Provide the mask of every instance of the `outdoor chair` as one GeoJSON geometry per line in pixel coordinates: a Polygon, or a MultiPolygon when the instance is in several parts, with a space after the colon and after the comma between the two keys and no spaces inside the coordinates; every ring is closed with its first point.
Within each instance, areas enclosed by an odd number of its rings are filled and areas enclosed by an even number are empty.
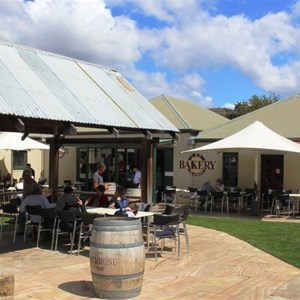
{"type": "Polygon", "coordinates": [[[261,196],[261,200],[260,207],[261,209],[265,209],[270,210],[270,204],[269,189],[268,190],[262,193],[261,196]]]}
{"type": "Polygon", "coordinates": [[[271,203],[270,214],[277,215],[278,209],[278,201],[277,197],[281,194],[282,194],[282,190],[270,189],[268,189],[268,194],[269,202],[271,203]]]}
{"type": "Polygon", "coordinates": [[[4,205],[5,203],[9,204],[12,199],[16,198],[16,195],[12,193],[16,192],[16,188],[14,187],[9,187],[5,190],[3,191],[7,193],[4,197],[4,205]],[[11,192],[11,196],[10,194],[11,192]]]}
{"type": "Polygon", "coordinates": [[[74,245],[75,237],[76,233],[78,233],[80,229],[80,224],[79,226],[80,219],[76,217],[75,211],[74,210],[70,210],[62,211],[57,210],[57,224],[55,232],[55,251],[57,251],[58,237],[62,235],[69,235],[70,239],[71,249],[70,247],[70,252],[72,255],[74,245]]]}
{"type": "Polygon", "coordinates": [[[224,203],[224,193],[222,192],[218,192],[214,191],[212,192],[211,193],[211,202],[210,211],[212,212],[215,207],[216,207],[218,203],[219,204],[221,205],[221,213],[223,213],[224,203]]]}
{"type": "Polygon", "coordinates": [[[289,215],[291,212],[292,207],[291,200],[289,196],[289,194],[287,194],[283,193],[285,194],[280,194],[276,196],[275,201],[275,214],[277,218],[278,216],[279,218],[280,214],[285,214],[289,215]]]}
{"type": "Polygon", "coordinates": [[[174,214],[179,214],[180,218],[179,229],[179,234],[184,236],[185,238],[187,250],[187,253],[189,253],[189,240],[187,228],[186,223],[187,220],[191,210],[187,207],[179,207],[181,208],[177,208],[174,210],[174,214]]]}
{"type": "Polygon", "coordinates": [[[164,192],[162,194],[162,198],[164,203],[167,203],[176,204],[176,186],[167,186],[164,190],[164,192]]]}
{"type": "Polygon", "coordinates": [[[25,222],[25,214],[19,212],[17,205],[11,204],[4,204],[1,206],[2,212],[1,223],[1,227],[0,240],[2,240],[3,230],[4,225],[9,225],[6,227],[10,227],[12,225],[14,226],[13,235],[13,243],[15,243],[16,236],[18,227],[18,225],[26,223],[25,222]],[[4,219],[8,218],[8,220],[4,219]]]}
{"type": "Polygon", "coordinates": [[[90,239],[92,232],[92,228],[94,221],[98,216],[98,214],[96,213],[81,213],[80,216],[81,220],[79,233],[78,242],[78,250],[77,254],[79,255],[80,254],[81,246],[85,244],[82,244],[82,240],[84,242],[90,239]],[[89,228],[84,228],[87,227],[89,228]]]}
{"type": "Polygon", "coordinates": [[[35,231],[34,233],[34,229],[38,230],[40,219],[41,219],[40,214],[41,205],[26,205],[25,210],[26,208],[26,216],[24,232],[24,239],[23,237],[24,242],[26,241],[27,233],[27,229],[30,228],[31,228],[31,233],[34,238],[35,231]],[[38,221],[36,222],[31,221],[31,217],[33,216],[37,216],[38,217],[38,221]]]}
{"type": "Polygon", "coordinates": [[[12,200],[11,198],[9,204],[20,206],[21,202],[21,199],[19,198],[13,198],[12,200]]]}
{"type": "Polygon", "coordinates": [[[236,207],[238,211],[238,215],[240,213],[243,199],[241,198],[243,198],[240,192],[241,191],[235,191],[231,192],[227,192],[226,201],[227,208],[227,212],[228,214],[231,206],[234,210],[236,207]]]}
{"type": "MultiPolygon", "coordinates": [[[[195,206],[195,210],[196,212],[199,205],[201,210],[201,205],[205,206],[204,207],[205,212],[206,214],[208,204],[209,202],[209,195],[207,191],[205,190],[197,190],[197,194],[195,206]]],[[[210,205],[211,207],[211,203],[210,201],[210,205]]]]}
{"type": "Polygon", "coordinates": [[[53,250],[54,244],[55,235],[56,223],[56,219],[57,215],[56,210],[55,208],[41,208],[39,211],[40,218],[39,223],[37,237],[37,243],[36,245],[38,248],[40,239],[41,232],[47,232],[51,233],[51,250],[53,250]]]}
{"type": "Polygon", "coordinates": [[[255,192],[254,188],[245,188],[245,192],[244,201],[245,201],[247,206],[250,206],[253,201],[255,201],[256,196],[256,192],[255,192]]]}
{"type": "Polygon", "coordinates": [[[163,252],[164,244],[165,239],[170,239],[174,241],[175,243],[175,249],[177,249],[177,257],[179,260],[180,256],[180,236],[179,232],[180,216],[179,214],[174,215],[170,215],[154,214],[153,218],[153,222],[151,223],[152,239],[152,247],[154,247],[155,256],[155,260],[157,260],[157,243],[160,239],[162,241],[161,248],[161,253],[163,252]]]}
{"type": "Polygon", "coordinates": [[[165,207],[165,209],[162,214],[166,215],[170,215],[172,214],[174,210],[174,206],[172,205],[166,204],[165,207]]]}

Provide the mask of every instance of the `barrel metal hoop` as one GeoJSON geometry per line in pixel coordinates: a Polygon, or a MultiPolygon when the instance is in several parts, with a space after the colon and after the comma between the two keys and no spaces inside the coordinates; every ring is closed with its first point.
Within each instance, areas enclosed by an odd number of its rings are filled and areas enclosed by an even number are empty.
{"type": "Polygon", "coordinates": [[[141,224],[141,220],[138,218],[126,218],[122,217],[122,220],[115,220],[116,217],[114,217],[108,220],[103,220],[103,218],[95,219],[94,221],[94,225],[105,226],[125,226],[136,225],[141,224]]]}
{"type": "Polygon", "coordinates": [[[138,242],[133,243],[119,244],[105,244],[97,243],[90,241],[90,246],[94,247],[98,249],[104,248],[107,249],[111,248],[112,249],[121,249],[132,248],[144,246],[144,242],[143,240],[138,242]]]}
{"type": "Polygon", "coordinates": [[[114,227],[98,226],[97,224],[93,226],[93,230],[97,232],[119,232],[128,231],[141,230],[141,226],[129,226],[121,227],[123,226],[118,227],[114,227]]]}
{"type": "Polygon", "coordinates": [[[123,280],[136,278],[140,277],[144,275],[144,271],[143,271],[136,273],[132,274],[114,275],[103,275],[92,272],[92,276],[95,276],[96,279],[107,280],[123,280]]]}
{"type": "Polygon", "coordinates": [[[115,299],[130,299],[134,298],[139,295],[140,295],[141,291],[141,288],[137,288],[129,290],[123,291],[109,291],[98,288],[97,287],[96,292],[100,298],[115,299]]]}

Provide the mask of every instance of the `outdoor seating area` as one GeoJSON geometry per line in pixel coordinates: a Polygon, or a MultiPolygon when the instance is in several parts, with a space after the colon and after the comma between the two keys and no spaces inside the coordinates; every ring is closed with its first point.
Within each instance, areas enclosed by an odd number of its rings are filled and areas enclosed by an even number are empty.
{"type": "MultiPolygon", "coordinates": [[[[214,230],[188,225],[190,241],[190,251],[188,255],[183,242],[180,259],[172,252],[168,251],[167,246],[173,245],[173,242],[167,243],[162,255],[159,250],[156,262],[153,253],[146,255],[145,268],[141,293],[136,299],[150,299],[154,296],[159,299],[220,299],[239,299],[243,294],[252,299],[268,299],[272,298],[289,299],[296,299],[300,293],[299,289],[296,285],[300,279],[300,270],[293,267],[246,243],[228,235],[214,230]]],[[[50,250],[50,241],[42,241],[38,249],[33,240],[28,239],[24,245],[22,238],[18,237],[16,243],[12,244],[9,240],[2,240],[0,244],[1,254],[0,258],[1,272],[14,274],[14,299],[78,299],[87,299],[96,298],[91,275],[88,246],[78,255],[69,255],[69,245],[59,245],[57,252],[50,250]],[[27,283],[30,277],[30,284],[27,283]]]]}
{"type": "MultiPolygon", "coordinates": [[[[39,205],[26,205],[26,212],[19,212],[18,206],[14,204],[4,204],[0,206],[1,218],[1,231],[0,240],[9,240],[13,245],[17,238],[21,236],[25,245],[29,240],[28,236],[35,239],[37,248],[39,247],[41,239],[47,239],[51,244],[50,249],[56,251],[59,247],[60,241],[65,244],[66,240],[62,236],[68,237],[67,243],[70,244],[69,252],[73,255],[73,250],[77,250],[78,254],[84,247],[83,242],[87,242],[91,236],[93,219],[103,217],[122,217],[124,216],[116,215],[118,209],[98,207],[86,206],[85,211],[77,215],[74,210],[55,210],[55,207],[51,208],[43,208],[39,205]],[[33,216],[38,219],[34,222],[29,219],[33,216]]],[[[177,224],[167,222],[168,229],[178,226],[176,233],[174,231],[172,236],[178,240],[178,247],[175,248],[179,251],[179,242],[181,233],[187,238],[187,230],[184,223],[188,215],[184,208],[176,208],[170,205],[165,206],[164,211],[157,205],[152,212],[152,205],[139,205],[140,208],[135,215],[135,218],[140,219],[144,232],[145,248],[148,254],[154,248],[156,253],[156,242],[152,242],[155,234],[155,218],[158,216],[162,218],[166,216],[175,216],[178,220],[177,224]],[[179,225],[181,226],[179,231],[179,225]]],[[[126,213],[124,217],[128,217],[126,213]]]]}
{"type": "Polygon", "coordinates": [[[295,218],[300,216],[300,207],[299,203],[300,199],[300,193],[290,190],[273,190],[269,189],[267,193],[262,193],[259,199],[253,188],[247,188],[243,189],[236,187],[225,187],[224,192],[209,192],[199,189],[191,187],[184,189],[173,187],[162,193],[162,201],[161,206],[165,206],[167,205],[189,207],[193,212],[202,213],[232,214],[249,215],[269,215],[277,218],[284,217],[295,218]]]}

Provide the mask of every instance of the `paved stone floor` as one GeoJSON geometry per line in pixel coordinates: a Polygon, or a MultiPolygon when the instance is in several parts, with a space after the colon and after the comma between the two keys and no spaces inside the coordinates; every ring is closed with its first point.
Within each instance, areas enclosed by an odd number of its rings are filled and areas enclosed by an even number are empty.
{"type": "MultiPolygon", "coordinates": [[[[135,299],[139,300],[152,299],[244,299],[255,299],[259,300],[268,299],[300,299],[300,270],[256,248],[225,233],[194,226],[188,226],[190,241],[190,251],[188,255],[182,239],[181,257],[178,262],[173,251],[164,251],[156,262],[152,255],[147,255],[142,291],[135,299]]],[[[90,271],[89,256],[89,248],[85,247],[80,256],[68,254],[69,246],[61,246],[56,252],[49,250],[50,246],[48,242],[41,243],[41,248],[36,248],[34,242],[28,239],[25,245],[19,235],[16,243],[12,244],[12,237],[4,235],[0,245],[0,272],[14,273],[15,279],[14,300],[59,299],[65,300],[82,299],[96,299],[90,271]]]]}

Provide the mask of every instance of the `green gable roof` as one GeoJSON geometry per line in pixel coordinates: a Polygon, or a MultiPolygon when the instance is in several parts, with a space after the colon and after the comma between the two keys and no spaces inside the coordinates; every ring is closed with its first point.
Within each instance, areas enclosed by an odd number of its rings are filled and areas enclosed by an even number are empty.
{"type": "Polygon", "coordinates": [[[223,123],[228,121],[228,119],[222,116],[207,109],[203,108],[196,104],[190,101],[170,96],[161,95],[161,96],[153,98],[149,100],[167,119],[180,130],[197,130],[201,131],[210,128],[215,125],[223,123]]]}

